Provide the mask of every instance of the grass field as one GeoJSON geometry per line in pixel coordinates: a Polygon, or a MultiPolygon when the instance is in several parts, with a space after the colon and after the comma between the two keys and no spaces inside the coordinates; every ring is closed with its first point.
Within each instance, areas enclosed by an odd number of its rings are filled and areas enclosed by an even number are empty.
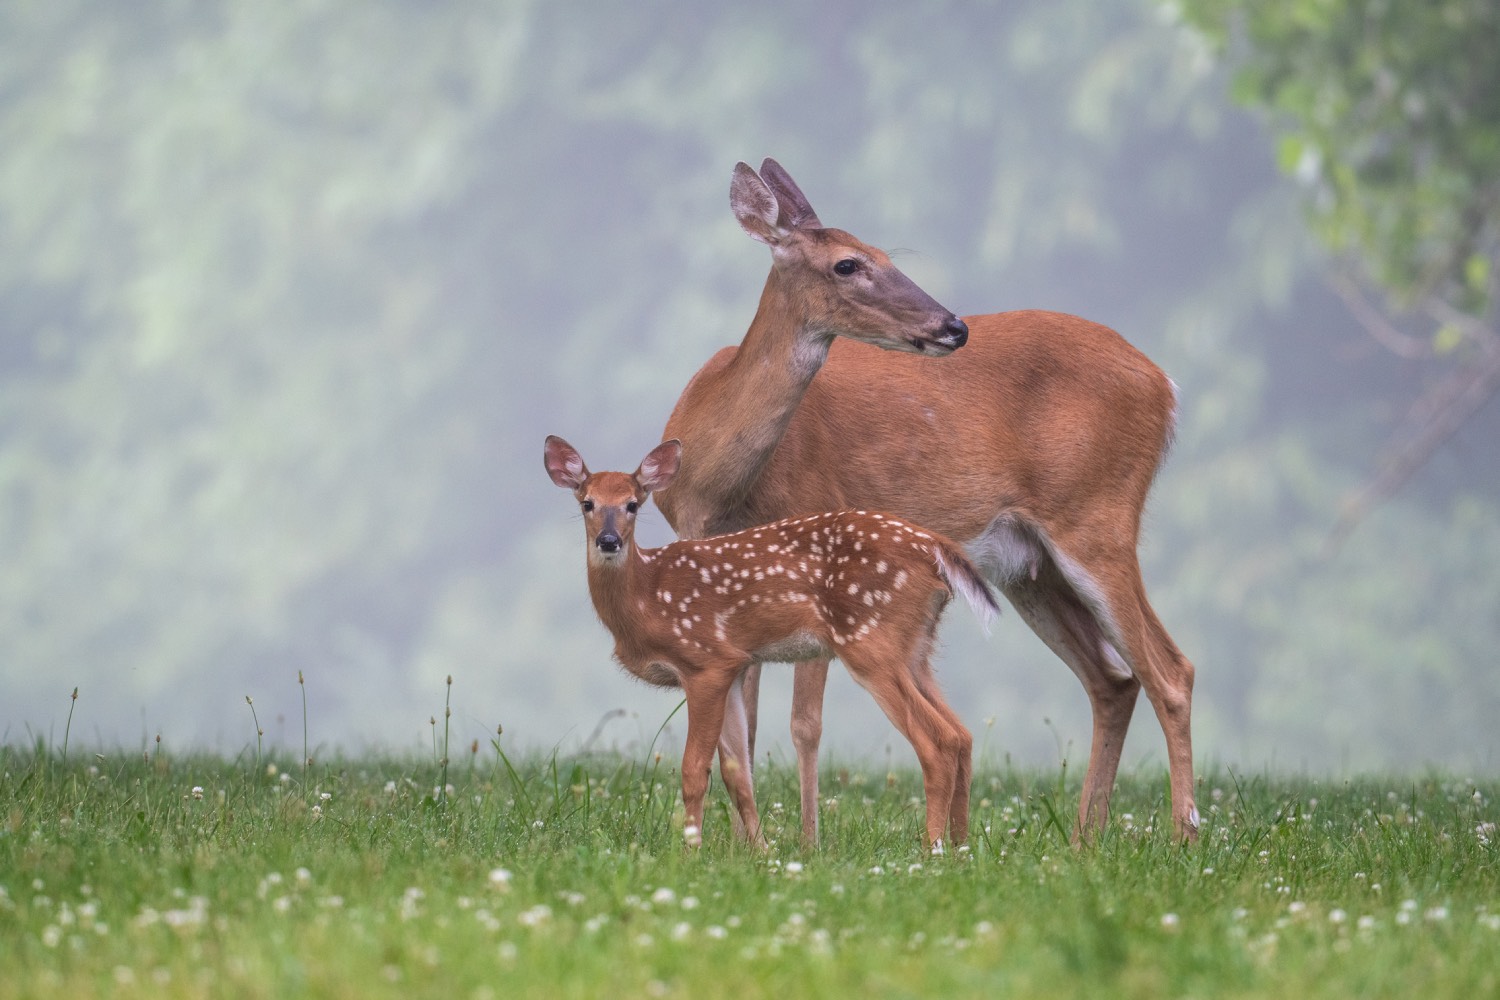
{"type": "Polygon", "coordinates": [[[1065,836],[1078,793],[1071,776],[978,766],[971,850],[931,858],[920,846],[920,776],[861,765],[833,766],[824,774],[824,846],[800,848],[794,769],[765,766],[757,792],[775,847],[756,856],[730,842],[725,795],[715,783],[703,851],[684,850],[674,761],[617,755],[511,760],[496,747],[468,747],[448,768],[422,755],[319,760],[306,768],[294,757],[172,755],[160,750],[95,754],[11,745],[0,753],[0,997],[114,996],[791,997],[809,996],[1494,997],[1500,990],[1500,843],[1496,783],[1447,776],[1329,781],[1212,771],[1201,779],[1202,842],[1184,849],[1163,831],[1165,778],[1158,770],[1121,776],[1112,827],[1095,846],[1076,851],[1065,836]]]}

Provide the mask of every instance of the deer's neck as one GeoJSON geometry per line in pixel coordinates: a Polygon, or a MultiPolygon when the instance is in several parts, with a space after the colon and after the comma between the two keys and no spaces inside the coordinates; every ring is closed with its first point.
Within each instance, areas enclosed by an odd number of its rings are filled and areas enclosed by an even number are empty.
{"type": "Polygon", "coordinates": [[[690,386],[668,426],[668,434],[683,440],[683,463],[676,481],[657,498],[680,537],[697,537],[746,526],[736,517],[783,437],[795,411],[827,357],[833,334],[814,328],[775,267],[768,278],[754,321],[731,361],[717,370],[707,370],[690,386]]]}

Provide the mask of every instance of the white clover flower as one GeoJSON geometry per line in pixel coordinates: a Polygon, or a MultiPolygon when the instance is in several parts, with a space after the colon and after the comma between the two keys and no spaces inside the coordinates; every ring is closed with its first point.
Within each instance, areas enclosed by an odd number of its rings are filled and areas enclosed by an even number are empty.
{"type": "Polygon", "coordinates": [[[1340,908],[1334,908],[1329,912],[1328,917],[1329,921],[1334,924],[1344,924],[1347,920],[1347,915],[1346,911],[1340,908]]]}
{"type": "Polygon", "coordinates": [[[537,927],[549,922],[553,914],[551,908],[544,904],[538,904],[524,911],[518,915],[518,921],[522,926],[531,927],[537,927]]]}
{"type": "Polygon", "coordinates": [[[658,905],[669,905],[677,899],[675,891],[667,887],[660,887],[654,891],[651,897],[652,903],[658,905]]]}
{"type": "Polygon", "coordinates": [[[789,874],[798,874],[802,872],[804,867],[801,862],[791,861],[785,864],[784,870],[789,874]]]}
{"type": "Polygon", "coordinates": [[[198,786],[194,785],[191,790],[191,795],[194,800],[202,800],[204,796],[204,790],[202,786],[198,786]]]}
{"type": "Polygon", "coordinates": [[[1175,931],[1179,928],[1180,922],[1179,916],[1175,913],[1170,912],[1162,915],[1160,921],[1162,928],[1168,931],[1175,931]]]}
{"type": "Polygon", "coordinates": [[[503,891],[508,890],[512,879],[512,874],[509,870],[496,867],[489,872],[488,879],[492,886],[503,891]]]}
{"type": "Polygon", "coordinates": [[[721,940],[727,937],[728,933],[725,927],[718,925],[711,925],[705,929],[705,933],[710,939],[721,940]]]}

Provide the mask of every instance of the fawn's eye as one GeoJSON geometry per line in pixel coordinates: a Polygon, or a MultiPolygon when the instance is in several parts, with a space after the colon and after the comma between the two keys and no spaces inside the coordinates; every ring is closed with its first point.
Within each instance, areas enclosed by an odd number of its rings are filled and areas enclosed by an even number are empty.
{"type": "Polygon", "coordinates": [[[838,274],[844,276],[853,275],[859,268],[859,261],[853,258],[845,258],[838,261],[834,266],[834,271],[838,274]]]}
{"type": "Polygon", "coordinates": [[[585,499],[581,501],[581,508],[584,513],[588,513],[593,511],[595,505],[593,499],[585,499]]]}
{"type": "Polygon", "coordinates": [[[639,503],[633,500],[626,503],[626,511],[631,514],[635,514],[639,508],[639,503]]]}

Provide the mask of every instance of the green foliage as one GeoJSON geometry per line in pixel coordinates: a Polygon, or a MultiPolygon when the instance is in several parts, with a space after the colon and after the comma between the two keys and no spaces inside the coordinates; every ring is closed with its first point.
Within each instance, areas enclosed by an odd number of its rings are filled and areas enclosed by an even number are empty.
{"type": "Polygon", "coordinates": [[[1047,820],[1062,790],[1057,775],[980,766],[972,850],[933,858],[920,849],[919,776],[833,768],[825,775],[825,846],[808,852],[795,843],[795,772],[771,767],[759,775],[773,849],[758,856],[731,842],[719,789],[700,853],[682,848],[676,775],[647,756],[525,757],[510,771],[488,750],[453,763],[451,794],[432,793],[439,761],[377,754],[320,763],[304,786],[296,761],[253,765],[247,757],[124,755],[67,764],[47,754],[4,745],[0,758],[0,940],[7,942],[3,996],[105,994],[114,996],[717,995],[732,981],[736,995],[1109,995],[1486,996],[1500,971],[1500,848],[1495,787],[1431,775],[1412,780],[1377,776],[1341,783],[1210,772],[1203,783],[1204,837],[1195,847],[1177,846],[1163,829],[1163,775],[1151,768],[1124,778],[1114,823],[1096,845],[1075,851],[1047,820]]]}
{"type": "Polygon", "coordinates": [[[1493,303],[1492,263],[1500,249],[1500,65],[1493,56],[1500,37],[1500,10],[1487,0],[1439,0],[1417,3],[1353,0],[1276,0],[1248,3],[1219,0],[1185,0],[1187,16],[1228,46],[1239,67],[1232,91],[1240,102],[1269,112],[1279,132],[1277,163],[1312,189],[1310,203],[1320,231],[1331,246],[1360,260],[1373,280],[1407,305],[1433,295],[1473,315],[1484,315],[1493,303]]]}

